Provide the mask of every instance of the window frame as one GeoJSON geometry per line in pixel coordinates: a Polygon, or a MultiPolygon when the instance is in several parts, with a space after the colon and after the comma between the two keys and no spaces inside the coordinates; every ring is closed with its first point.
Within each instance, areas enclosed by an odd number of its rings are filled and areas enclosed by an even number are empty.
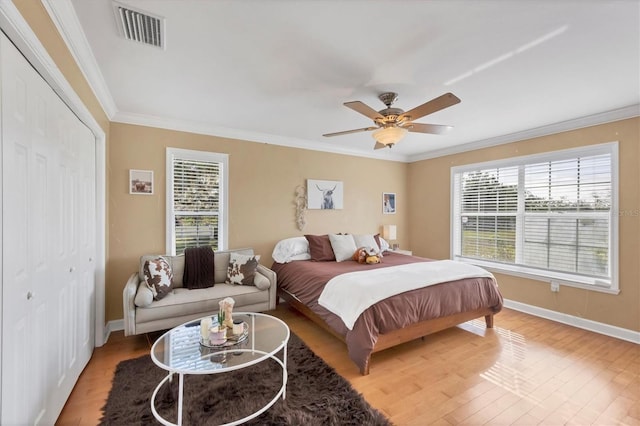
{"type": "Polygon", "coordinates": [[[171,255],[176,255],[175,238],[175,213],[173,208],[174,202],[174,180],[173,159],[180,159],[207,162],[214,162],[220,164],[221,172],[221,177],[218,218],[218,246],[213,250],[226,250],[228,246],[228,198],[229,154],[168,147],[166,149],[166,252],[171,255]]]}
{"type": "MultiPolygon", "coordinates": [[[[619,174],[618,141],[542,153],[451,167],[450,184],[451,221],[450,226],[450,258],[456,260],[477,265],[494,272],[546,282],[554,282],[573,287],[613,294],[619,294],[619,280],[618,249],[619,241],[618,226],[619,174]],[[554,271],[516,264],[511,264],[465,257],[456,253],[461,253],[462,243],[459,223],[461,200],[462,195],[456,186],[457,177],[466,172],[470,172],[493,168],[503,168],[511,166],[519,166],[519,173],[524,173],[524,166],[538,162],[567,160],[575,158],[603,154],[609,154],[611,158],[611,207],[609,213],[609,245],[610,279],[605,280],[598,278],[563,272],[554,271]],[[460,200],[455,199],[459,196],[460,200]]],[[[516,259],[519,259],[521,251],[519,233],[523,232],[522,220],[517,220],[516,237],[516,259]]],[[[517,215],[524,214],[524,188],[518,185],[518,208],[517,215]]]]}

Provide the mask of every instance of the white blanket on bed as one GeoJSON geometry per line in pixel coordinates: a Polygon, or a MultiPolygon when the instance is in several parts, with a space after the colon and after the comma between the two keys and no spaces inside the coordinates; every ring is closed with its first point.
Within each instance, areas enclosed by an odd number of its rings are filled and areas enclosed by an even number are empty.
{"type": "Polygon", "coordinates": [[[400,293],[441,283],[468,278],[483,277],[494,277],[491,273],[479,267],[466,263],[449,260],[422,262],[347,273],[336,276],[327,283],[319,298],[318,303],[341,318],[347,327],[351,330],[360,314],[377,302],[400,293]]]}

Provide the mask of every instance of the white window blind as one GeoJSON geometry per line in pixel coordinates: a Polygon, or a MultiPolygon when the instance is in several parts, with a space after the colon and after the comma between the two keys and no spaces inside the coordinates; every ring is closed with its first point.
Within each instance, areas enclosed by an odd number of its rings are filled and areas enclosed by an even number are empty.
{"type": "Polygon", "coordinates": [[[225,217],[226,197],[227,156],[222,154],[168,148],[167,153],[168,204],[167,227],[168,231],[167,250],[173,254],[182,254],[185,248],[209,245],[216,250],[223,250],[226,233],[225,217]]]}
{"type": "Polygon", "coordinates": [[[615,248],[617,220],[613,207],[615,202],[617,167],[617,143],[579,149],[569,150],[480,164],[456,167],[452,171],[453,216],[452,225],[452,254],[454,258],[493,267],[499,270],[512,271],[572,283],[601,286],[613,289],[617,286],[614,267],[616,263],[615,248]]]}

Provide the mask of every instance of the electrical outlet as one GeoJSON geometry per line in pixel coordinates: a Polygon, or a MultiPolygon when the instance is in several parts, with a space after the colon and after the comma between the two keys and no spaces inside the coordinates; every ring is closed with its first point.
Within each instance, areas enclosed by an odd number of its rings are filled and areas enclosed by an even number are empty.
{"type": "Polygon", "coordinates": [[[555,281],[551,281],[550,286],[551,293],[552,292],[559,292],[560,287],[559,283],[555,281]]]}

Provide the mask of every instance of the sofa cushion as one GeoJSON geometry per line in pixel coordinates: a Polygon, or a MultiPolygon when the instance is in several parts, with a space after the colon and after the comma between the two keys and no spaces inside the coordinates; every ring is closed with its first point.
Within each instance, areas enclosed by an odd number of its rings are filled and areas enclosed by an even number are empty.
{"type": "Polygon", "coordinates": [[[136,312],[136,323],[143,323],[175,317],[198,314],[203,316],[208,313],[217,313],[219,309],[219,302],[227,297],[231,297],[236,301],[235,306],[245,306],[262,303],[268,300],[269,292],[261,290],[254,286],[241,286],[217,283],[212,288],[189,290],[185,288],[178,288],[161,300],[153,301],[149,306],[138,308],[136,312]]]}
{"type": "Polygon", "coordinates": [[[173,278],[172,283],[173,288],[179,288],[184,286],[183,282],[183,278],[185,265],[185,255],[177,255],[175,256],[165,256],[169,262],[171,266],[173,274],[173,278]]]}
{"type": "Polygon", "coordinates": [[[152,290],[143,282],[140,286],[139,284],[134,300],[134,304],[138,307],[145,307],[150,305],[154,301],[154,296],[152,290]]]}
{"type": "Polygon", "coordinates": [[[254,277],[253,285],[259,289],[260,290],[267,290],[270,286],[271,284],[268,278],[261,274],[257,273],[256,273],[254,277]]]}
{"type": "Polygon", "coordinates": [[[229,284],[244,285],[254,285],[254,277],[256,273],[260,258],[260,255],[245,255],[234,252],[230,253],[230,258],[228,266],[226,281],[225,282],[229,284]]]}
{"type": "Polygon", "coordinates": [[[163,298],[172,291],[172,277],[173,275],[169,263],[162,257],[158,257],[158,258],[146,261],[143,268],[146,286],[153,292],[154,299],[159,300],[163,298]]]}

